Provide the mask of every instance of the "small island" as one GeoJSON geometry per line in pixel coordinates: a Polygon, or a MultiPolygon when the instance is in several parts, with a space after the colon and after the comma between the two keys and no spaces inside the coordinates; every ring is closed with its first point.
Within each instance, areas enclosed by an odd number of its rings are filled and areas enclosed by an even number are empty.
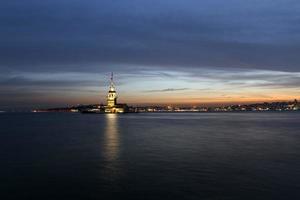
{"type": "Polygon", "coordinates": [[[80,112],[83,113],[124,113],[129,112],[129,110],[127,104],[118,104],[117,101],[117,94],[114,82],[113,81],[113,73],[111,73],[110,83],[109,90],[107,96],[107,105],[100,105],[84,107],[80,109],[76,109],[80,112]]]}

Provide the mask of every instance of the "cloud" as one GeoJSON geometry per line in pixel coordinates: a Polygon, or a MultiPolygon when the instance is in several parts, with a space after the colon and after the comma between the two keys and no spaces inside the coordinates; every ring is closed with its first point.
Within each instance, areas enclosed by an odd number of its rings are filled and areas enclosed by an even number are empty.
{"type": "Polygon", "coordinates": [[[204,82],[213,83],[218,82],[228,86],[234,87],[255,88],[253,87],[260,88],[267,88],[271,89],[282,88],[300,88],[300,72],[289,72],[277,71],[265,70],[247,69],[249,70],[241,69],[235,69],[227,70],[229,69],[216,68],[212,69],[208,68],[206,69],[201,69],[193,70],[189,72],[185,72],[181,74],[181,78],[189,82],[204,82]]]}
{"type": "MultiPolygon", "coordinates": [[[[183,93],[189,90],[197,91],[202,94],[226,92],[230,98],[233,91],[290,89],[296,92],[299,88],[300,40],[299,16],[300,2],[296,0],[206,0],[202,1],[196,0],[155,0],[151,1],[141,0],[102,0],[75,0],[71,2],[67,0],[54,0],[50,1],[29,0],[25,1],[0,1],[0,107],[5,95],[20,101],[34,97],[34,103],[57,96],[56,102],[64,102],[77,97],[94,94],[98,91],[104,91],[108,83],[108,76],[111,71],[115,72],[118,87],[123,91],[129,91],[128,96],[156,93],[181,91],[183,93]],[[53,95],[44,96],[49,93],[53,95]]],[[[97,97],[93,97],[95,102],[97,97]]]]}
{"type": "Polygon", "coordinates": [[[105,83],[99,84],[99,81],[95,80],[61,80],[63,79],[57,80],[39,80],[31,79],[20,76],[16,76],[14,77],[8,78],[4,80],[0,80],[0,88],[7,87],[19,87],[17,86],[26,87],[66,87],[73,86],[71,87],[88,86],[96,86],[104,84],[105,83]]]}
{"type": "Polygon", "coordinates": [[[144,92],[152,93],[155,92],[169,92],[182,91],[189,90],[189,88],[166,88],[168,89],[154,90],[145,90],[144,92]]]}
{"type": "Polygon", "coordinates": [[[300,7],[299,1],[289,0],[284,1],[278,0],[245,1],[239,0],[230,0],[225,2],[221,0],[203,1],[188,0],[183,2],[178,0],[168,1],[154,1],[156,2],[126,0],[122,1],[84,1],[76,0],[71,3],[65,0],[42,1],[30,0],[25,3],[19,2],[1,2],[0,11],[0,43],[0,68],[7,71],[13,70],[34,71],[84,71],[106,72],[114,68],[114,71],[123,71],[130,70],[130,66],[166,67],[170,70],[177,68],[185,68],[220,67],[265,69],[283,71],[299,71],[300,30],[297,25],[299,21],[298,11],[300,7]]]}

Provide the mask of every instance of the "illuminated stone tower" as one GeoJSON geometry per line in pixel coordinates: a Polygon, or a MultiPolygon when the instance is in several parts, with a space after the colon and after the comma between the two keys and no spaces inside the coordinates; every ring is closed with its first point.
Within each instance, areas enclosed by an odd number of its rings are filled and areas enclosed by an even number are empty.
{"type": "Polygon", "coordinates": [[[110,108],[112,108],[116,106],[117,104],[117,95],[113,81],[113,73],[111,73],[110,85],[107,97],[107,106],[110,108]]]}

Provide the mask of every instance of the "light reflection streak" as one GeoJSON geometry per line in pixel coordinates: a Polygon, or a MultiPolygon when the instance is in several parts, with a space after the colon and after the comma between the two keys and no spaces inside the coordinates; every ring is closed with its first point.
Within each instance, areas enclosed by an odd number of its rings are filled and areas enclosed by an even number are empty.
{"type": "Polygon", "coordinates": [[[104,155],[108,161],[114,161],[118,158],[119,154],[119,146],[120,142],[119,139],[118,120],[118,115],[116,114],[105,114],[106,118],[106,124],[104,138],[104,155]]]}

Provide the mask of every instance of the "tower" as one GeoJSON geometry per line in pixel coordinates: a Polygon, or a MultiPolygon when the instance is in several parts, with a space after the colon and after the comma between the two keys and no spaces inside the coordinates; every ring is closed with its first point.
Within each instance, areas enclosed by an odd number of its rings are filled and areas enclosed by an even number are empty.
{"type": "Polygon", "coordinates": [[[111,108],[115,107],[117,104],[117,95],[113,81],[113,73],[111,73],[110,84],[109,90],[107,96],[107,106],[111,108]]]}

